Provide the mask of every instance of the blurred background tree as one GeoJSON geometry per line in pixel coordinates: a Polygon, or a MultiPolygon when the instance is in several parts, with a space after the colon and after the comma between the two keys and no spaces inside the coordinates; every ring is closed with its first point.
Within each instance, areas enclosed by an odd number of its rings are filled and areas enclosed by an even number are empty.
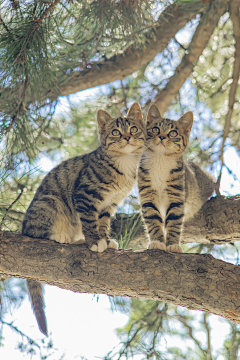
{"type": "MultiPolygon", "coordinates": [[[[239,160],[240,142],[240,122],[239,118],[240,102],[239,72],[240,64],[240,36],[239,1],[220,0],[208,1],[130,0],[72,0],[40,1],[2,0],[0,18],[0,58],[1,76],[0,99],[0,215],[1,231],[20,231],[24,213],[45,173],[62,160],[94,149],[98,146],[96,120],[96,113],[99,107],[109,111],[112,116],[124,115],[134,100],[141,104],[145,118],[150,102],[156,102],[162,114],[176,120],[185,112],[190,110],[194,112],[194,122],[187,157],[212,172],[218,181],[220,193],[227,196],[239,193],[240,164],[239,160]]],[[[168,304],[147,300],[115,298],[111,300],[112,307],[129,315],[128,325],[118,331],[121,344],[107,355],[106,359],[135,357],[145,359],[239,359],[240,327],[225,320],[230,332],[218,353],[212,350],[211,343],[210,314],[196,314],[192,311],[168,304]],[[167,337],[189,339],[185,347],[163,347],[163,339],[167,337]],[[204,343],[197,338],[200,331],[207,335],[204,343]]],[[[0,283],[0,336],[0,343],[4,344],[3,325],[8,326],[20,335],[19,349],[30,356],[55,357],[51,341],[38,342],[23,333],[11,323],[4,321],[5,314],[13,307],[19,306],[26,293],[24,282],[16,279],[2,279],[0,283]]],[[[115,233],[121,248],[146,249],[146,236],[135,237],[141,223],[136,188],[132,192],[119,211],[117,217],[119,226],[115,233]],[[122,214],[128,214],[127,222],[121,223],[122,214]]],[[[239,244],[220,245],[184,244],[184,250],[190,252],[211,252],[214,256],[238,264],[239,244]]]]}

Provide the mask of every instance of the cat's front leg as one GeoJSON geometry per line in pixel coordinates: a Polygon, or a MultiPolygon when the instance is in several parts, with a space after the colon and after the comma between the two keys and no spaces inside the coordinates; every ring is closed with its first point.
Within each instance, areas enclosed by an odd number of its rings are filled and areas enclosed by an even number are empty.
{"type": "Polygon", "coordinates": [[[182,249],[180,244],[181,238],[181,233],[183,221],[184,211],[184,205],[183,201],[179,200],[172,201],[169,206],[166,213],[165,223],[166,237],[166,250],[172,252],[177,252],[181,253],[182,249]]]}
{"type": "MultiPolygon", "coordinates": [[[[98,252],[103,252],[107,247],[107,242],[105,239],[101,239],[99,235],[98,222],[98,214],[97,209],[95,212],[93,209],[83,212],[82,212],[78,210],[79,215],[82,226],[82,230],[85,237],[85,240],[88,247],[91,251],[98,252]]],[[[80,207],[77,208],[80,209],[80,207]]]]}
{"type": "Polygon", "coordinates": [[[114,239],[110,239],[109,237],[110,225],[111,217],[114,213],[116,209],[116,207],[114,206],[110,206],[104,209],[103,209],[99,215],[98,225],[99,227],[99,235],[100,239],[106,239],[108,248],[118,249],[118,244],[116,240],[114,239]]]}
{"type": "Polygon", "coordinates": [[[154,203],[150,201],[144,201],[146,202],[142,202],[142,215],[150,240],[150,241],[148,245],[148,249],[157,249],[166,250],[163,227],[163,220],[159,211],[154,203]]]}

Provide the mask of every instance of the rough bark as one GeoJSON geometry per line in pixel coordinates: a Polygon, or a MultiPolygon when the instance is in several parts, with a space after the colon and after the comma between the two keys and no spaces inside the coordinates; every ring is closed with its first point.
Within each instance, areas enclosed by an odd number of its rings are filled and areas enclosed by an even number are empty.
{"type": "MultiPolygon", "coordinates": [[[[196,216],[189,221],[185,223],[182,238],[182,243],[191,243],[191,242],[219,244],[232,243],[240,240],[240,195],[236,196],[230,197],[214,197],[209,200],[196,215],[196,216]]],[[[118,214],[113,222],[112,227],[113,233],[118,234],[120,231],[124,233],[130,216],[118,214]]],[[[138,237],[143,235],[144,231],[143,225],[139,225],[138,230],[134,236],[138,237]]]]}
{"type": "Polygon", "coordinates": [[[240,267],[215,259],[211,255],[170,253],[159,250],[134,251],[130,250],[108,250],[102,253],[94,253],[90,251],[83,245],[75,245],[61,244],[48,240],[33,239],[23,236],[7,232],[0,232],[0,272],[11,276],[37,279],[43,282],[76,292],[93,293],[155,299],[198,310],[210,312],[240,323],[240,267]]]}
{"type": "Polygon", "coordinates": [[[225,13],[229,4],[229,0],[219,2],[217,1],[212,2],[207,12],[203,16],[200,21],[198,26],[193,36],[191,43],[182,59],[181,63],[177,67],[173,76],[169,80],[165,88],[159,91],[154,100],[156,105],[158,106],[162,114],[166,111],[179,92],[180,89],[186,80],[191,74],[200,56],[207,45],[210,38],[219,21],[220,17],[225,13]]]}
{"type": "MultiPolygon", "coordinates": [[[[51,89],[44,89],[43,94],[39,88],[38,100],[45,101],[46,99],[55,100],[60,96],[72,94],[72,93],[104,84],[117,80],[121,80],[148,63],[159,53],[165,49],[171,39],[181,29],[191,20],[196,17],[197,14],[207,10],[210,7],[208,2],[197,1],[195,2],[187,2],[180,4],[173,4],[167,7],[162,13],[159,18],[159,25],[156,30],[155,39],[149,40],[143,53],[133,48],[132,45],[122,54],[117,55],[112,58],[100,63],[94,63],[92,66],[78,72],[67,74],[60,71],[55,81],[55,86],[51,89]]],[[[25,100],[25,104],[29,104],[35,101],[37,97],[32,94],[30,85],[26,88],[25,100]]],[[[0,108],[4,108],[4,104],[7,99],[12,99],[15,89],[4,89],[4,103],[0,104],[0,108]]]]}

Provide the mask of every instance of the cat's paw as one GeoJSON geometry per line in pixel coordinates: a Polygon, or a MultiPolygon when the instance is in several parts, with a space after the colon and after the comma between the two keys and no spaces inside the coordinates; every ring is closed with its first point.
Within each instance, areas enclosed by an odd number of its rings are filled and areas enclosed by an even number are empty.
{"type": "Polygon", "coordinates": [[[158,241],[153,241],[149,243],[148,248],[149,249],[156,249],[165,250],[166,252],[166,247],[165,243],[158,241]]]}
{"type": "Polygon", "coordinates": [[[175,244],[167,246],[166,250],[169,252],[173,252],[182,253],[183,251],[180,245],[178,244],[175,244]]]}
{"type": "Polygon", "coordinates": [[[63,232],[58,232],[60,233],[55,233],[50,236],[50,240],[54,240],[60,243],[71,243],[71,238],[67,233],[63,232]]]}
{"type": "Polygon", "coordinates": [[[107,248],[118,249],[118,244],[116,240],[112,239],[110,239],[108,243],[107,248]]]}
{"type": "Polygon", "coordinates": [[[107,241],[105,239],[101,239],[100,241],[99,239],[97,246],[96,244],[92,245],[92,247],[90,249],[91,251],[96,252],[102,252],[107,249],[107,241]]]}
{"type": "Polygon", "coordinates": [[[98,245],[95,244],[89,249],[94,252],[98,252],[98,245]]]}

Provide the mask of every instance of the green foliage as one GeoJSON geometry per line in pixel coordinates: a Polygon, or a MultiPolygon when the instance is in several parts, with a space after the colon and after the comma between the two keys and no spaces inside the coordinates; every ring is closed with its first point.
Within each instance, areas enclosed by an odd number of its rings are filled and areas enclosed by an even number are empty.
{"type": "Polygon", "coordinates": [[[221,347],[216,349],[213,345],[211,337],[212,335],[211,323],[218,321],[216,316],[201,312],[197,313],[177,306],[156,301],[133,298],[130,299],[117,297],[111,300],[113,306],[116,310],[120,311],[129,316],[127,324],[122,329],[117,329],[117,333],[120,339],[120,344],[105,356],[104,360],[119,359],[134,359],[135,357],[141,359],[191,360],[195,359],[208,360],[216,360],[219,358],[226,360],[237,360],[240,352],[240,330],[239,325],[230,322],[222,318],[219,324],[230,328],[231,332],[227,336],[221,347]]]}
{"type": "Polygon", "coordinates": [[[124,230],[123,227],[123,216],[126,216],[126,214],[122,212],[122,216],[120,219],[120,226],[119,233],[115,235],[117,242],[118,240],[119,248],[122,249],[128,249],[130,248],[134,250],[143,248],[142,247],[144,242],[146,243],[146,236],[142,235],[140,238],[136,238],[136,236],[137,232],[142,225],[141,214],[138,212],[134,212],[128,217],[126,223],[124,223],[124,230]]]}
{"type": "Polygon", "coordinates": [[[7,149],[6,153],[13,162],[14,155],[21,152],[31,160],[36,156],[37,151],[34,141],[44,129],[47,122],[46,109],[39,111],[50,101],[42,102],[41,95],[48,92],[52,89],[58,90],[60,73],[64,81],[64,74],[74,74],[78,70],[86,71],[96,64],[121,52],[130,44],[139,49],[144,49],[146,41],[154,35],[154,27],[158,24],[153,19],[154,8],[157,1],[136,1],[132,3],[127,1],[86,1],[88,0],[74,1],[63,0],[54,6],[50,2],[42,1],[17,1],[17,5],[13,6],[7,1],[3,1],[0,27],[1,31],[0,42],[1,49],[0,56],[1,87],[0,92],[1,105],[0,110],[0,139],[6,143],[7,149]],[[34,104],[29,103],[29,97],[36,99],[34,104]]]}
{"type": "MultiPolygon", "coordinates": [[[[232,75],[234,62],[235,42],[233,35],[232,23],[227,13],[221,19],[213,34],[207,46],[204,50],[191,76],[192,83],[196,86],[198,98],[211,108],[213,116],[217,120],[220,125],[224,125],[226,115],[228,111],[228,99],[230,88],[232,81],[232,75]]],[[[240,87],[238,85],[231,124],[230,135],[234,145],[240,150],[240,124],[239,120],[240,102],[240,87]]]]}
{"type": "MultiPolygon", "coordinates": [[[[158,1],[125,0],[77,1],[62,0],[48,12],[51,1],[20,1],[2,1],[0,29],[0,67],[1,71],[0,108],[0,179],[0,221],[2,230],[20,231],[24,213],[46,172],[41,167],[46,158],[54,166],[62,160],[94,149],[98,146],[96,120],[97,109],[102,108],[114,116],[125,114],[133,101],[138,101],[142,106],[145,119],[149,104],[158,92],[163,89],[186,50],[188,44],[181,44],[176,40],[171,40],[166,49],[151,62],[123,80],[112,83],[87,100],[80,102],[76,100],[72,106],[62,107],[62,102],[51,98],[51,91],[66,83],[66,76],[71,75],[72,79],[80,69],[84,74],[94,67],[99,70],[103,62],[114,61],[116,55],[121,54],[130,46],[141,54],[149,40],[154,37],[157,15],[168,2],[158,1]],[[42,101],[42,93],[49,93],[49,99],[42,101]]],[[[129,358],[180,360],[202,359],[207,360],[223,359],[237,360],[239,356],[240,336],[239,326],[222,320],[230,332],[217,352],[211,348],[211,322],[214,316],[202,313],[197,314],[186,309],[156,301],[141,299],[114,298],[112,304],[116,309],[125,313],[129,319],[126,325],[117,331],[121,344],[104,358],[106,359],[129,358]]],[[[219,174],[219,151],[226,112],[234,59],[234,40],[230,17],[225,13],[215,31],[189,79],[184,85],[166,115],[177,120],[186,111],[194,111],[194,125],[186,157],[219,174]]],[[[132,194],[118,211],[130,214],[123,232],[122,222],[116,235],[121,248],[138,248],[146,247],[144,235],[136,241],[135,237],[140,224],[139,206],[136,196],[132,194]]],[[[24,283],[8,279],[0,282],[0,319],[4,324],[4,314],[8,313],[11,306],[19,306],[25,295],[24,283]]],[[[239,263],[239,245],[192,244],[183,246],[186,252],[212,253],[215,257],[234,263],[239,263]]],[[[40,352],[40,356],[56,358],[56,352],[50,340],[41,344],[23,334],[11,323],[5,323],[21,336],[19,350],[31,356],[40,352]]],[[[239,118],[240,96],[238,87],[231,128],[229,135],[233,146],[240,151],[240,127],[239,118]]],[[[192,34],[199,20],[194,20],[188,27],[188,32],[192,34]]],[[[0,344],[4,344],[3,335],[0,331],[0,344]]],[[[225,163],[228,167],[228,158],[225,163]]]]}
{"type": "Polygon", "coordinates": [[[97,134],[97,122],[96,115],[98,109],[105,106],[104,102],[101,98],[96,101],[92,101],[84,103],[79,103],[78,106],[71,106],[67,114],[55,116],[49,127],[45,129],[38,141],[38,146],[39,150],[44,151],[52,156],[60,153],[63,159],[76,156],[80,154],[94,150],[99,144],[97,134]]]}

